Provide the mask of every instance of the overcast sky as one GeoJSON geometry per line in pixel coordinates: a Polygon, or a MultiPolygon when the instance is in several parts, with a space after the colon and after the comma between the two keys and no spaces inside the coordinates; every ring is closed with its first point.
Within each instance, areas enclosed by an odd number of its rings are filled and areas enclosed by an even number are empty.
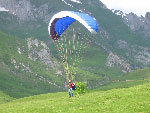
{"type": "Polygon", "coordinates": [[[126,13],[128,13],[132,12],[138,15],[138,16],[142,15],[145,16],[146,12],[150,12],[150,0],[99,0],[104,4],[110,9],[117,9],[121,10],[126,13]]]}

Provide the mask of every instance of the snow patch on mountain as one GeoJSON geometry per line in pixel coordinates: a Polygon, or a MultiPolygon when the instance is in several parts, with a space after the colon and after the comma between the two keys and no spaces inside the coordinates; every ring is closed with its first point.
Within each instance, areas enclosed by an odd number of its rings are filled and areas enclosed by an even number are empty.
{"type": "Polygon", "coordinates": [[[81,0],[72,0],[70,1],[75,2],[81,4],[83,3],[79,1],[81,0]]]}
{"type": "Polygon", "coordinates": [[[111,11],[115,14],[122,17],[122,18],[126,17],[126,13],[123,12],[119,10],[112,9],[111,11]]]}
{"type": "Polygon", "coordinates": [[[150,12],[147,12],[145,16],[146,17],[140,16],[139,16],[131,12],[132,13],[127,14],[119,10],[112,9],[111,11],[115,14],[121,17],[124,23],[133,31],[137,31],[141,33],[144,37],[145,39],[149,39],[150,37],[150,31],[149,33],[150,29],[150,12]]]}
{"type": "Polygon", "coordinates": [[[73,6],[65,1],[66,0],[62,0],[62,2],[63,2],[69,6],[73,7],[75,6],[73,6]]]}
{"type": "Polygon", "coordinates": [[[0,7],[0,11],[4,11],[8,12],[10,10],[5,9],[4,7],[0,7]]]}

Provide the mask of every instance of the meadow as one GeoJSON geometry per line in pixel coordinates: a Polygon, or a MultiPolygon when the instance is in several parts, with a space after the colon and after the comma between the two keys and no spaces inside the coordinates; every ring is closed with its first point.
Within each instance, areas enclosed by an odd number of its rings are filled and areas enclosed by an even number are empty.
{"type": "Polygon", "coordinates": [[[9,102],[6,102],[0,105],[0,112],[3,113],[71,113],[121,113],[148,113],[150,110],[150,83],[146,82],[141,85],[138,85],[133,87],[127,88],[113,89],[105,91],[101,91],[99,90],[95,91],[91,91],[83,95],[76,95],[70,99],[67,92],[52,93],[39,95],[28,97],[23,98],[19,99],[15,99],[9,102]]]}

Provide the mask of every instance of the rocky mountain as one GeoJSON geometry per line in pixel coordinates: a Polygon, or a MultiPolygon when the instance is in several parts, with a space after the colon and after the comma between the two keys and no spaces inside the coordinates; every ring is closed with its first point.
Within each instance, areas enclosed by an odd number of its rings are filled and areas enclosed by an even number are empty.
{"type": "MultiPolygon", "coordinates": [[[[150,20],[150,15],[148,12],[145,17],[139,17],[132,13],[128,14],[124,14],[123,12],[115,10],[110,10],[103,4],[98,0],[0,0],[0,9],[4,10],[0,12],[0,31],[2,32],[0,36],[1,41],[5,45],[9,42],[12,46],[1,46],[0,47],[1,51],[5,49],[11,51],[8,55],[7,51],[3,52],[0,52],[0,60],[2,61],[0,69],[1,69],[0,74],[3,78],[3,73],[9,75],[7,72],[11,73],[12,77],[19,78],[21,82],[15,81],[11,87],[16,87],[16,82],[24,85],[20,86],[28,90],[30,86],[27,85],[24,80],[29,81],[34,81],[31,88],[33,90],[36,86],[36,91],[28,91],[28,95],[40,93],[45,92],[51,92],[60,91],[64,90],[65,74],[54,45],[52,41],[49,37],[47,28],[50,18],[56,13],[63,10],[71,10],[86,13],[96,18],[98,23],[99,27],[98,33],[92,38],[92,42],[91,46],[85,53],[85,57],[80,65],[77,67],[76,80],[80,80],[86,83],[90,83],[89,86],[91,88],[94,83],[98,83],[99,85],[103,85],[115,78],[118,77],[135,69],[140,68],[150,67],[150,41],[146,39],[148,39],[150,35],[149,33],[150,27],[149,28],[150,20]],[[15,37],[19,37],[16,39],[12,38],[14,42],[10,39],[9,40],[10,36],[15,37]],[[7,71],[3,71],[3,65],[7,71]],[[7,40],[2,40],[5,36],[7,40]],[[18,39],[22,40],[21,43],[18,39]],[[10,48],[16,48],[11,50],[10,48]],[[37,89],[40,89],[39,93],[37,89]],[[15,54],[13,53],[15,50],[15,54]]],[[[8,93],[10,89],[1,86],[7,83],[1,82],[0,87],[2,90],[9,89],[4,91],[4,92],[8,93]]]]}
{"type": "Polygon", "coordinates": [[[31,20],[44,19],[45,19],[45,15],[48,15],[48,4],[41,5],[40,7],[36,7],[35,5],[32,5],[30,1],[26,0],[1,0],[0,3],[0,7],[2,7],[8,10],[9,13],[17,16],[19,20],[20,21],[22,22],[31,20]]]}
{"type": "MultiPolygon", "coordinates": [[[[112,9],[111,11],[115,14],[121,17],[124,23],[134,32],[140,36],[145,40],[142,41],[148,41],[150,37],[150,12],[147,12],[144,18],[143,16],[140,17],[133,13],[132,12],[128,14],[126,14],[119,10],[116,10],[112,9]]],[[[142,63],[143,63],[144,66],[141,67],[144,67],[146,66],[146,68],[148,63],[149,65],[149,61],[148,59],[150,58],[149,55],[149,47],[140,47],[139,45],[138,49],[141,50],[136,53],[133,54],[135,54],[134,57],[135,58],[137,62],[142,63]]]]}
{"type": "Polygon", "coordinates": [[[117,15],[121,16],[125,24],[128,25],[129,28],[133,31],[137,32],[142,35],[144,35],[145,39],[149,39],[150,37],[150,31],[149,33],[150,29],[150,12],[147,12],[144,18],[143,16],[140,17],[133,13],[132,12],[128,14],[126,14],[119,10],[112,10],[113,13],[117,15]]]}

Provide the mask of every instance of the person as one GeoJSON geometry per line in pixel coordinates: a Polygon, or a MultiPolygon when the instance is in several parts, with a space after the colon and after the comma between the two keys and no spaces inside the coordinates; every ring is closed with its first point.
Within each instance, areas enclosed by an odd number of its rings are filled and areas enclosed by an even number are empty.
{"type": "Polygon", "coordinates": [[[75,90],[76,88],[75,82],[74,84],[72,81],[72,90],[75,90]]]}
{"type": "Polygon", "coordinates": [[[68,92],[70,97],[73,97],[72,86],[71,80],[68,80],[69,84],[68,85],[69,87],[68,92]]]}

